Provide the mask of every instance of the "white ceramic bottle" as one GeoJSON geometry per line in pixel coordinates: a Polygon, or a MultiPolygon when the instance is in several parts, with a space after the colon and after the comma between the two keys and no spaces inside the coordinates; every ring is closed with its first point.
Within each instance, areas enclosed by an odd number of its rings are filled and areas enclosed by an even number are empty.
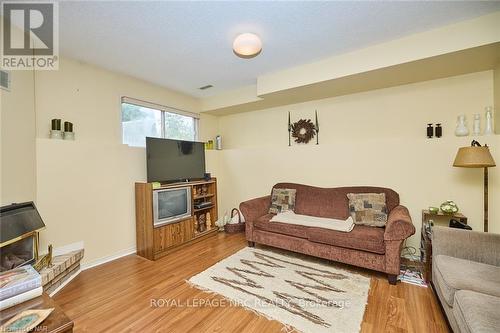
{"type": "Polygon", "coordinates": [[[455,132],[455,135],[459,137],[467,136],[469,135],[469,131],[466,124],[466,120],[465,115],[459,115],[457,118],[457,124],[455,132]]]}
{"type": "Polygon", "coordinates": [[[492,135],[493,133],[493,111],[491,106],[485,108],[485,126],[484,135],[492,135]]]}
{"type": "Polygon", "coordinates": [[[475,114],[474,117],[473,130],[473,134],[474,136],[478,136],[481,135],[481,127],[480,123],[481,121],[480,114],[475,114]]]}
{"type": "Polygon", "coordinates": [[[222,150],[222,140],[220,135],[217,135],[216,138],[216,150],[222,150]]]}

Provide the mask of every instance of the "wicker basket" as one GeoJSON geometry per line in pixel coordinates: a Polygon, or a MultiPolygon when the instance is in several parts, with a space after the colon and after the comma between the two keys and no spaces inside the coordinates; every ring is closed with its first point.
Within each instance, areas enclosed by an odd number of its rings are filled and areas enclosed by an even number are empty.
{"type": "Polygon", "coordinates": [[[237,213],[238,217],[238,223],[232,224],[227,224],[224,226],[225,232],[230,233],[230,234],[235,233],[244,232],[245,230],[245,223],[241,221],[241,214],[238,209],[234,208],[233,208],[231,212],[231,218],[235,216],[237,213]]]}

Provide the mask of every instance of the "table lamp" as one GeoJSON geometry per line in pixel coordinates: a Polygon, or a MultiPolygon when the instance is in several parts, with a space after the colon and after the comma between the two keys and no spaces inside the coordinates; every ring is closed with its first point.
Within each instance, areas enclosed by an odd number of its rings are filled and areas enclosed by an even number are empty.
{"type": "Polygon", "coordinates": [[[470,147],[461,147],[458,151],[453,164],[454,167],[475,168],[484,168],[484,232],[488,232],[488,168],[497,166],[496,165],[487,145],[482,146],[475,140],[473,140],[470,147]]]}

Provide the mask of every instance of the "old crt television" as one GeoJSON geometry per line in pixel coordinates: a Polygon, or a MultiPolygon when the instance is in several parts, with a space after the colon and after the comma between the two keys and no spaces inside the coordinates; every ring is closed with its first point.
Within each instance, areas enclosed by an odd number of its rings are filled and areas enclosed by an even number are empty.
{"type": "Polygon", "coordinates": [[[187,186],[181,186],[179,187],[153,190],[153,221],[154,227],[158,227],[167,224],[173,223],[191,217],[191,187],[187,186]]]}

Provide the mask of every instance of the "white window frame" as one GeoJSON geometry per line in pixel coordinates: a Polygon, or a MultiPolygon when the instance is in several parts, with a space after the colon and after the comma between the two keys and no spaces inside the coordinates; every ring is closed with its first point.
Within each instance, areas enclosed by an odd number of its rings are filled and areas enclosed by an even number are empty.
{"type": "Polygon", "coordinates": [[[199,114],[162,105],[142,100],[124,96],[121,97],[120,110],[120,119],[122,130],[122,144],[126,144],[123,141],[123,128],[121,119],[123,110],[122,109],[122,104],[125,103],[157,110],[161,113],[161,138],[169,139],[166,137],[165,122],[165,112],[172,113],[193,118],[194,120],[194,126],[195,136],[194,141],[198,141],[199,137],[199,122],[200,118],[199,114]]]}

